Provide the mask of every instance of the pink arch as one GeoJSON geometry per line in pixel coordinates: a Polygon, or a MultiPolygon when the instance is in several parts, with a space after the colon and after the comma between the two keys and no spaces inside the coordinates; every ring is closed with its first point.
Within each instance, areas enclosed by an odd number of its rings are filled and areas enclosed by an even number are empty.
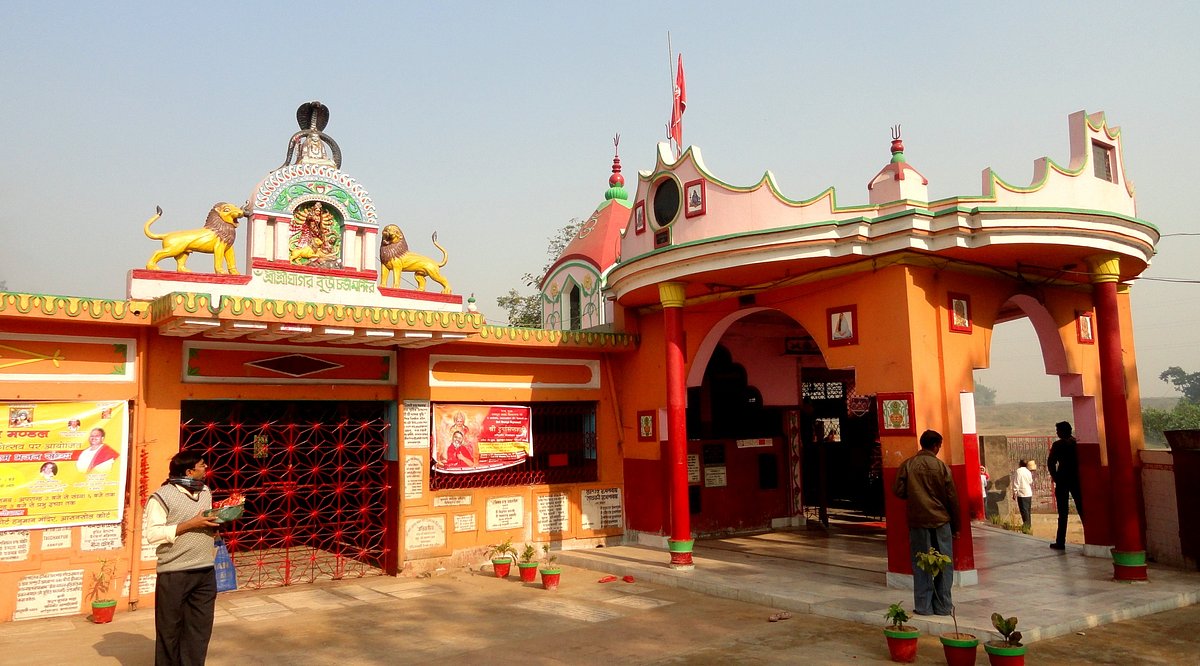
{"type": "Polygon", "coordinates": [[[1059,327],[1045,306],[1031,295],[1015,295],[1008,299],[1028,317],[1038,338],[1046,374],[1055,375],[1059,378],[1060,396],[1071,398],[1076,437],[1082,442],[1098,442],[1097,414],[1094,396],[1084,395],[1082,375],[1069,369],[1065,347],[1059,334],[1059,327]]]}

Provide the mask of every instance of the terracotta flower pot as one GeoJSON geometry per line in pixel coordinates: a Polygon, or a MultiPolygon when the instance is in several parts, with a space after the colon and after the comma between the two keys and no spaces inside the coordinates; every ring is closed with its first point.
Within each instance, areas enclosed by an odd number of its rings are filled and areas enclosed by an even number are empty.
{"type": "Polygon", "coordinates": [[[990,642],[984,644],[985,652],[988,654],[989,662],[992,666],[1024,666],[1026,646],[1009,646],[1005,644],[997,645],[990,642]]]}
{"type": "Polygon", "coordinates": [[[891,660],[895,662],[908,663],[915,662],[920,631],[907,626],[895,629],[887,628],[883,629],[887,642],[891,660]]]}
{"type": "Polygon", "coordinates": [[[561,573],[561,569],[543,569],[540,571],[543,588],[547,590],[556,590],[558,586],[561,573]]]}
{"type": "Polygon", "coordinates": [[[495,576],[501,578],[506,578],[509,574],[512,562],[512,558],[497,558],[492,560],[495,576]]]}
{"type": "Polygon", "coordinates": [[[112,622],[115,612],[115,608],[117,604],[117,600],[105,600],[103,601],[93,601],[91,605],[92,607],[92,621],[97,624],[102,624],[112,622]]]}
{"type": "Polygon", "coordinates": [[[532,583],[536,581],[538,572],[538,563],[534,562],[522,562],[518,564],[521,581],[527,583],[532,583]]]}
{"type": "Polygon", "coordinates": [[[979,639],[973,635],[964,633],[942,635],[939,638],[944,650],[947,666],[974,666],[976,659],[979,639]]]}

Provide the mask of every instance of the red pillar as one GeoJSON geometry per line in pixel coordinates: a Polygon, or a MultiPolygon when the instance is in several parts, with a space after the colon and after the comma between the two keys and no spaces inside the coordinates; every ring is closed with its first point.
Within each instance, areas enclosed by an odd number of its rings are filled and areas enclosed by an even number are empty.
{"type": "Polygon", "coordinates": [[[670,482],[671,516],[670,537],[668,543],[671,555],[670,566],[676,569],[693,569],[692,556],[694,541],[691,537],[687,476],[686,391],[684,333],[682,316],[685,294],[684,283],[672,282],[659,285],[660,299],[663,305],[666,366],[667,412],[667,451],[670,459],[666,460],[670,482]]]}
{"type": "MultiPolygon", "coordinates": [[[[1111,525],[1115,546],[1112,552],[1115,580],[1142,581],[1147,579],[1145,548],[1138,514],[1136,488],[1128,420],[1117,291],[1119,276],[1119,259],[1113,255],[1092,259],[1093,286],[1096,311],[1096,332],[1098,340],[1105,440],[1110,475],[1109,490],[1112,502],[1111,525]]],[[[1085,496],[1083,510],[1085,515],[1091,510],[1085,496]]]]}

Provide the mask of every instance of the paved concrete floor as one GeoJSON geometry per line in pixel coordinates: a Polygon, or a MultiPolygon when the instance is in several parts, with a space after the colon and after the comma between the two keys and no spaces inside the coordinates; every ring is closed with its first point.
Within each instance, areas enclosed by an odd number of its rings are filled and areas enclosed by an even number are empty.
{"type": "MultiPolygon", "coordinates": [[[[696,571],[684,574],[667,569],[662,551],[628,546],[561,553],[565,577],[556,592],[492,576],[488,566],[420,579],[378,577],[221,594],[209,664],[730,664],[889,664],[882,634],[882,607],[897,600],[911,601],[911,592],[881,587],[880,560],[870,536],[852,532],[822,538],[807,534],[778,533],[698,543],[696,571]],[[814,611],[774,623],[767,618],[800,598],[814,611]],[[597,582],[607,572],[634,576],[635,582],[597,582]],[[824,594],[826,584],[836,585],[840,597],[824,594]],[[858,590],[875,590],[876,602],[858,590]],[[833,615],[851,613],[858,622],[833,615]]],[[[1021,617],[1021,628],[1045,635],[1056,625],[1063,630],[1029,643],[1029,664],[1200,664],[1200,607],[1192,606],[1200,589],[1200,573],[1151,568],[1151,584],[1136,586],[1114,583],[1100,573],[1107,562],[1083,557],[1074,546],[1065,553],[1050,552],[1042,540],[976,526],[979,555],[992,561],[981,565],[979,589],[955,588],[961,623],[974,623],[975,610],[967,607],[980,601],[1021,617]],[[1081,598],[1087,606],[1086,624],[1076,627],[1062,619],[1081,598]],[[1182,608],[1115,622],[1150,609],[1149,597],[1182,608]],[[1011,578],[1030,577],[1027,585],[1005,588],[1011,578]]],[[[68,664],[151,664],[153,653],[153,610],[119,613],[113,624],[92,625],[82,615],[0,624],[0,663],[36,666],[68,664]]],[[[917,664],[945,663],[935,635],[948,630],[939,617],[925,624],[917,664]]],[[[988,662],[981,649],[976,664],[988,662]]]]}

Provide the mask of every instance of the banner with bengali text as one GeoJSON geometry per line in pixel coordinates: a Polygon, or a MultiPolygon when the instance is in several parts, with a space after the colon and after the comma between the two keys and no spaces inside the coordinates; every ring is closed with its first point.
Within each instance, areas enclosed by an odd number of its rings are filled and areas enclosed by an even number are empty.
{"type": "Polygon", "coordinates": [[[0,418],[6,419],[0,432],[0,531],[21,530],[96,524],[118,523],[122,520],[128,460],[128,409],[125,401],[102,401],[98,402],[0,402],[0,418]]]}
{"type": "Polygon", "coordinates": [[[433,466],[435,471],[450,473],[471,473],[498,469],[519,465],[532,455],[531,409],[525,406],[444,404],[433,404],[433,466]]]}

